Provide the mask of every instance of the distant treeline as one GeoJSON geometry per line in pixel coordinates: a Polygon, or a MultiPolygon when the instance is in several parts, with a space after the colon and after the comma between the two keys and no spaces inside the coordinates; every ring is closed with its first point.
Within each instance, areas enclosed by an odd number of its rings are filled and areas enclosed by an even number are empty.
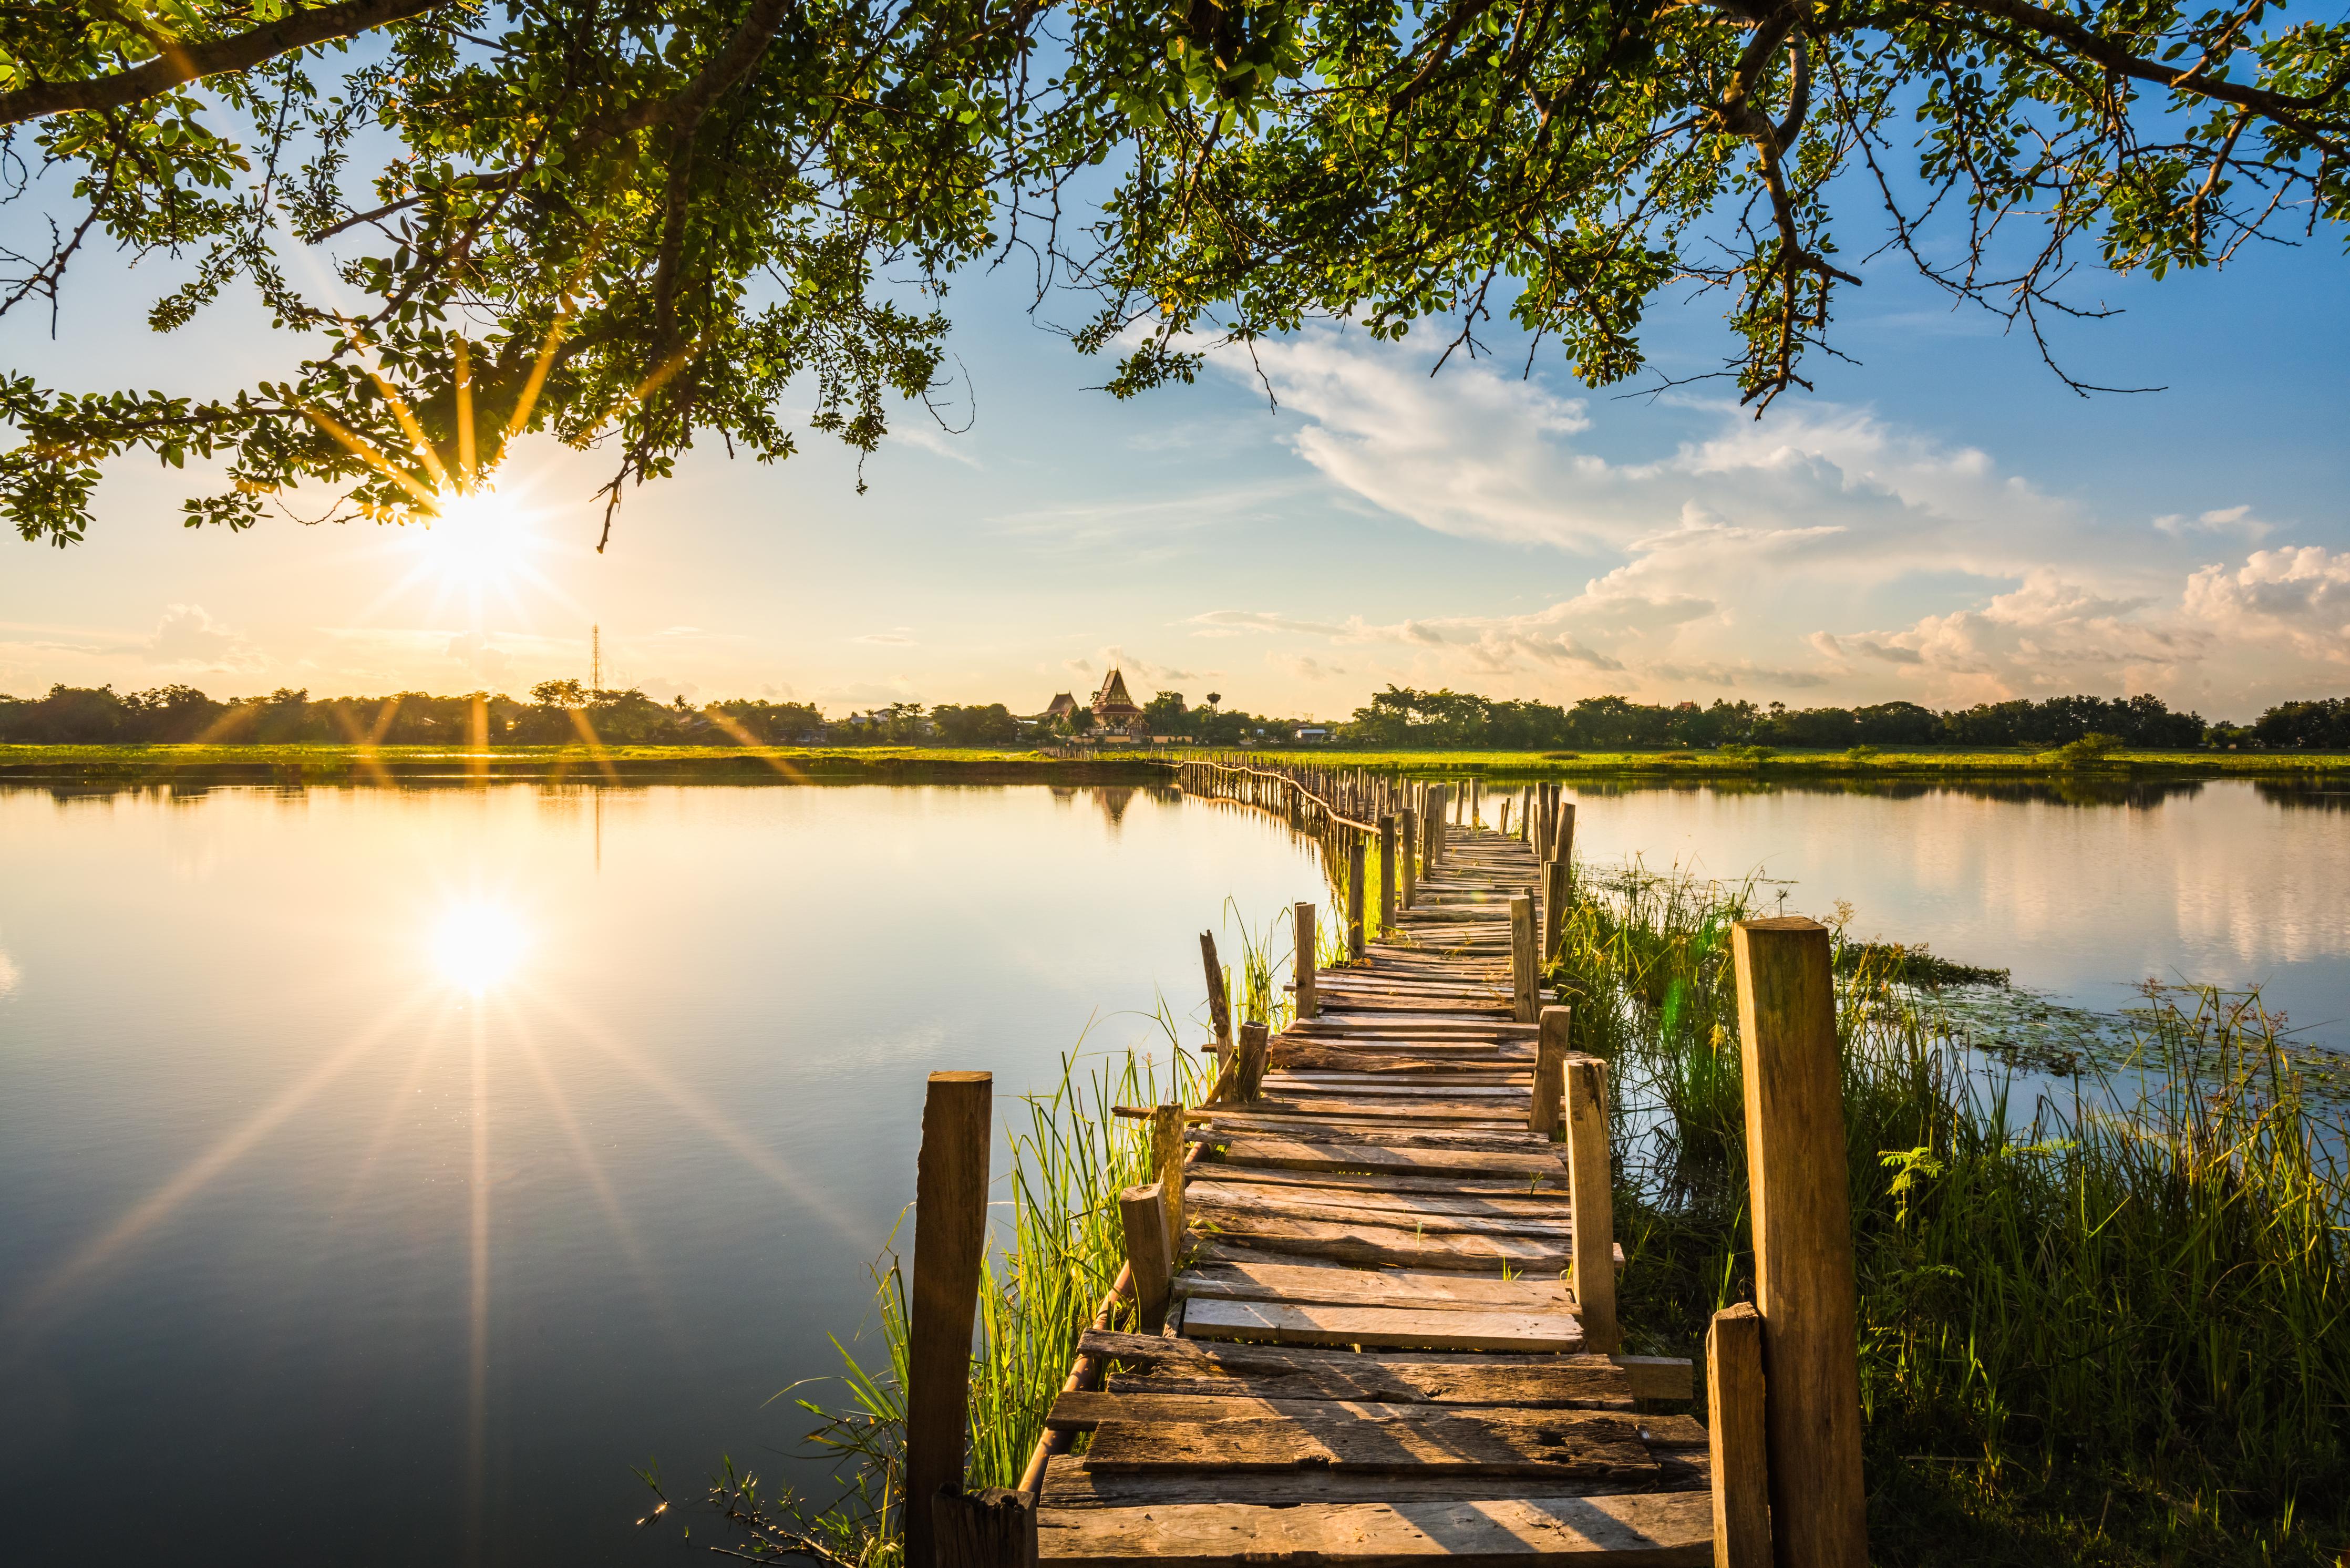
{"type": "MultiPolygon", "coordinates": [[[[1038,725],[1003,705],[896,703],[829,720],[813,704],[751,700],[660,703],[640,691],[590,691],[575,680],[541,682],[525,701],[497,692],[314,698],[302,689],[221,701],[183,684],[130,693],[58,684],[42,698],[0,697],[0,743],[207,743],[556,744],[589,738],[608,745],[842,744],[1008,746],[1044,737],[1038,725]]],[[[1385,748],[1541,750],[1748,745],[1836,750],[1870,746],[2053,747],[2102,734],[2135,748],[2350,749],[2350,698],[2294,701],[2272,707],[2249,726],[2209,722],[2152,697],[2021,700],[1942,712],[1908,702],[1796,710],[1746,701],[1647,706],[1614,695],[1586,699],[1569,706],[1389,687],[1327,735],[1336,744],[1385,748]]],[[[1188,708],[1180,693],[1160,691],[1144,707],[1152,733],[1220,744],[1290,741],[1300,723],[1219,707],[1188,708]]],[[[1086,729],[1092,716],[1080,711],[1077,724],[1054,723],[1052,732],[1086,729]]]]}
{"type": "Polygon", "coordinates": [[[2110,735],[2129,747],[2171,749],[2241,744],[2271,749],[2350,747],[2350,699],[2293,702],[2270,709],[2251,726],[2208,722],[2194,712],[2176,712],[2152,694],[2113,700],[2086,695],[1982,704],[1965,710],[1938,711],[1901,701],[1856,708],[1790,709],[1776,701],[1762,707],[1750,701],[1645,705],[1615,695],[1585,699],[1567,708],[1537,701],[1500,701],[1447,691],[1426,691],[1391,687],[1355,711],[1343,732],[1346,742],[1363,745],[1461,749],[1610,749],[1651,746],[1711,747],[1731,744],[1839,750],[1857,746],[2054,747],[2095,735],[2110,735]]]}

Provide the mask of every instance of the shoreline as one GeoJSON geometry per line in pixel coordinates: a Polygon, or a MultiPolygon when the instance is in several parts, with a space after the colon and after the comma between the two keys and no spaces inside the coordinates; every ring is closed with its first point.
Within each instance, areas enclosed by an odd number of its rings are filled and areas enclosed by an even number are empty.
{"type": "MultiPolygon", "coordinates": [[[[993,749],[507,746],[484,748],[171,744],[0,744],[0,782],[348,784],[442,782],[584,784],[796,783],[1146,784],[1169,780],[1173,764],[1186,757],[1231,754],[1204,747],[1073,757],[993,749]]],[[[2046,753],[1918,750],[1856,756],[1842,752],[1782,752],[1763,756],[1672,751],[1554,753],[1492,752],[1360,752],[1267,748],[1248,750],[1249,758],[1324,768],[1517,781],[1571,779],[1762,784],[1830,780],[1857,784],[2051,781],[2112,784],[2238,778],[2310,782],[2350,781],[2350,753],[2117,752],[2087,763],[2046,753]]]]}

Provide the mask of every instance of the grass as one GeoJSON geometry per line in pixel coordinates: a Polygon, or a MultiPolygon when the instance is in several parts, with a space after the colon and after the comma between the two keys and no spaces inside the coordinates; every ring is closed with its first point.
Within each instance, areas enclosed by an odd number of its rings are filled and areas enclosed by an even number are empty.
{"type": "Polygon", "coordinates": [[[0,779],[158,782],[183,779],[360,784],[396,782],[507,780],[614,782],[687,776],[701,780],[816,782],[910,776],[993,782],[1131,782],[1164,776],[1164,770],[1139,755],[1115,753],[1087,760],[1058,760],[1033,751],[947,747],[523,746],[380,746],[303,744],[0,745],[0,779]]]}
{"type": "MultiPolygon", "coordinates": [[[[1983,973],[1919,962],[1923,950],[1846,941],[1838,929],[1836,966],[1874,1562],[1922,1568],[2041,1563],[2309,1565],[2334,1563],[2350,1533],[2350,1301],[2343,1127],[2325,1123],[2254,1000],[2172,992],[2134,1015],[2135,1054],[2028,1104],[2012,1069],[1966,1048],[1935,987],[1983,973]]],[[[1700,1356],[1709,1314],[1752,1293],[1740,1061],[1727,935],[1756,892],[1635,866],[1606,874],[1581,867],[1555,981],[1575,1004],[1576,1044],[1611,1061],[1617,1236],[1627,1255],[1619,1307],[1636,1353],[1700,1356]]],[[[1170,1075],[1130,1052],[1024,1100],[1015,1132],[1010,1223],[982,1293],[982,1340],[973,1362],[971,1485],[1014,1482],[1080,1334],[1120,1262],[1112,1196],[1140,1173],[1141,1145],[1108,1111],[1165,1094],[1170,1075]]],[[[846,1407],[806,1406],[842,1462],[843,1497],[827,1506],[765,1497],[729,1468],[710,1496],[751,1539],[869,1568],[893,1564],[905,1291],[893,1259],[877,1271],[889,1367],[847,1364],[846,1407]]],[[[1243,940],[1234,1005],[1278,999],[1271,942],[1243,940]]],[[[1193,1058],[1170,1054],[1178,1090],[1197,1085],[1193,1058]]]]}

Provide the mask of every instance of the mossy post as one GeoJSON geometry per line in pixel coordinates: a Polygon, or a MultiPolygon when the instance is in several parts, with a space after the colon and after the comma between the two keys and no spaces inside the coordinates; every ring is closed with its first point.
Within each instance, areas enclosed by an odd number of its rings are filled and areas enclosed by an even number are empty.
{"type": "Polygon", "coordinates": [[[1309,899],[1294,905],[1295,927],[1293,972],[1296,1014],[1300,1020],[1318,1016],[1316,906],[1309,899]]]}
{"type": "Polygon", "coordinates": [[[1866,1550],[1856,1348],[1856,1304],[1847,1188],[1848,1165],[1828,931],[1808,918],[1774,918],[1738,922],[1733,929],[1758,1306],[1762,1321],[1772,1521],[1775,1559],[1782,1568],[1866,1568],[1866,1550]]]}
{"type": "Polygon", "coordinates": [[[932,1501],[941,1492],[960,1494],[964,1474],[972,1334],[986,1231],[988,1169],[992,1123],[992,1075],[985,1072],[939,1072],[929,1075],[918,1161],[913,1271],[908,1342],[906,1449],[906,1562],[909,1568],[937,1568],[932,1501]]]}
{"type": "Polygon", "coordinates": [[[1182,1105],[1170,1102],[1153,1107],[1150,1125],[1152,1174],[1161,1191],[1170,1238],[1180,1237],[1184,1226],[1185,1138],[1186,1120],[1182,1105]]]}

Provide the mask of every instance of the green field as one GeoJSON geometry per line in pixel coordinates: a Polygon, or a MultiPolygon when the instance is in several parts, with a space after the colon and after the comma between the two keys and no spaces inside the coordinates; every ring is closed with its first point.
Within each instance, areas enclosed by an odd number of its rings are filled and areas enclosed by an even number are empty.
{"type": "MultiPolygon", "coordinates": [[[[1031,750],[931,747],[493,746],[480,751],[443,746],[255,744],[0,745],[0,778],[161,779],[182,775],[322,783],[463,777],[509,779],[702,777],[733,780],[965,779],[973,782],[1137,782],[1158,775],[1181,751],[1107,748],[1087,758],[1061,758],[1031,750]]],[[[2125,780],[2134,777],[2299,776],[2350,777],[2350,753],[2118,751],[2085,757],[2032,750],[1787,751],[1454,752],[1265,748],[1233,754],[1202,749],[1192,754],[1238,755],[1315,766],[1446,776],[1471,774],[1516,783],[1534,778],[1629,778],[1647,783],[1680,778],[1752,781],[1828,778],[1872,782],[1958,777],[2125,780]]]]}

